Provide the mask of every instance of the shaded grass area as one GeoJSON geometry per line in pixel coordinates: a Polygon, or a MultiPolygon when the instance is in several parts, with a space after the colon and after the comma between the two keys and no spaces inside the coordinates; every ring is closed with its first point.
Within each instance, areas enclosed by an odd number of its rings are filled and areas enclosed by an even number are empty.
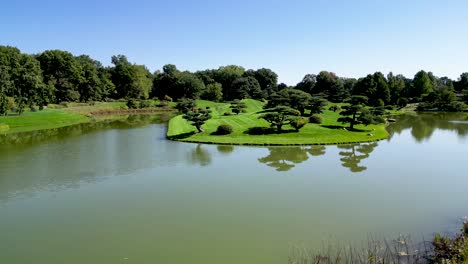
{"type": "Polygon", "coordinates": [[[259,114],[263,107],[264,103],[256,100],[247,99],[242,101],[247,105],[247,112],[238,115],[224,116],[223,114],[230,111],[230,104],[226,103],[215,103],[207,101],[197,101],[197,107],[209,107],[212,111],[212,119],[208,120],[203,126],[204,132],[200,133],[196,133],[196,129],[183,119],[181,115],[172,118],[169,122],[167,134],[168,138],[188,142],[222,144],[255,145],[302,145],[325,144],[336,144],[366,142],[380,140],[385,138],[389,135],[385,129],[385,125],[376,125],[364,126],[358,125],[354,131],[348,131],[343,124],[336,122],[340,113],[326,110],[322,115],[323,120],[322,124],[308,124],[297,133],[291,126],[284,126],[284,131],[279,134],[270,128],[270,124],[264,120],[258,118],[259,114]],[[233,128],[233,133],[228,135],[215,135],[216,128],[222,124],[230,124],[233,128]]]}
{"type": "MultiPolygon", "coordinates": [[[[10,113],[8,116],[0,116],[0,133],[5,134],[34,131],[39,130],[59,128],[92,121],[99,121],[116,118],[116,115],[120,114],[131,113],[140,114],[140,112],[136,110],[129,111],[126,102],[97,102],[92,104],[82,103],[69,103],[65,105],[58,105],[52,104],[46,109],[41,111],[33,112],[28,109],[20,116],[15,114],[10,113]],[[96,112],[96,116],[92,114],[96,112]]],[[[140,109],[144,112],[153,113],[159,113],[159,109],[163,112],[167,112],[169,108],[150,108],[148,109],[140,109]]]]}

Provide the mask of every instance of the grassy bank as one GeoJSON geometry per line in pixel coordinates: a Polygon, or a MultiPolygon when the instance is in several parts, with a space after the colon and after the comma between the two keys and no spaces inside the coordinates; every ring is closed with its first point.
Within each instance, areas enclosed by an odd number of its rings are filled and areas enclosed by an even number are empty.
{"type": "Polygon", "coordinates": [[[111,118],[115,118],[115,115],[129,113],[156,113],[170,110],[167,108],[149,108],[133,110],[128,109],[125,102],[99,102],[91,104],[72,103],[61,105],[51,105],[46,109],[34,112],[27,110],[20,116],[13,113],[7,116],[0,116],[0,134],[6,134],[24,132],[64,127],[87,122],[103,120],[111,118]]]}
{"type": "Polygon", "coordinates": [[[460,233],[454,236],[436,234],[431,241],[422,241],[416,244],[407,237],[401,235],[396,239],[386,240],[371,238],[360,246],[342,246],[338,244],[330,244],[321,250],[308,250],[300,248],[292,248],[288,263],[293,264],[346,264],[351,263],[374,264],[468,264],[468,223],[464,222],[463,226],[460,233]]]}
{"type": "Polygon", "coordinates": [[[323,119],[322,124],[308,124],[297,133],[289,126],[284,127],[284,132],[280,134],[274,133],[262,133],[262,128],[267,128],[270,126],[268,122],[258,118],[260,110],[262,111],[263,103],[255,100],[247,99],[243,101],[247,104],[246,112],[238,115],[226,116],[223,114],[230,111],[230,104],[224,103],[217,103],[206,101],[197,101],[197,107],[209,107],[212,111],[212,118],[203,126],[204,132],[200,133],[196,133],[196,129],[183,119],[181,115],[175,117],[169,121],[167,136],[171,139],[189,142],[221,144],[260,145],[302,145],[325,144],[338,144],[364,142],[380,140],[385,138],[389,135],[385,129],[385,125],[356,126],[356,131],[350,131],[346,130],[344,125],[336,121],[339,116],[338,112],[326,111],[321,115],[323,119]],[[228,124],[232,126],[234,130],[232,134],[228,135],[213,135],[217,128],[220,124],[228,124]]]}

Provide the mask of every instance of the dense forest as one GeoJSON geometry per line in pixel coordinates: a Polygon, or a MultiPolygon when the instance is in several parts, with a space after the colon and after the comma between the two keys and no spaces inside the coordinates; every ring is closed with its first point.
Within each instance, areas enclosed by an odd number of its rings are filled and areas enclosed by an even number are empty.
{"type": "Polygon", "coordinates": [[[317,74],[308,74],[295,86],[291,87],[283,83],[278,83],[278,75],[271,70],[265,68],[254,70],[232,65],[195,72],[181,71],[173,64],[164,65],[162,69],[152,73],[145,66],[132,63],[123,55],[112,56],[112,66],[105,66],[86,55],[75,56],[67,51],[57,50],[48,50],[38,54],[26,54],[14,47],[0,46],[0,115],[14,110],[20,114],[27,107],[42,109],[50,103],[108,101],[122,99],[137,99],[142,100],[153,98],[169,101],[185,98],[194,99],[204,99],[214,101],[230,101],[247,98],[264,99],[284,105],[284,101],[292,100],[296,103],[305,98],[309,101],[319,98],[333,102],[343,102],[355,96],[366,96],[366,104],[373,107],[392,106],[403,107],[410,103],[419,103],[419,110],[462,111],[468,102],[468,73],[461,74],[457,81],[446,77],[437,77],[432,73],[421,70],[412,78],[390,73],[386,76],[380,71],[358,79],[340,77],[331,72],[323,71],[317,74]]]}

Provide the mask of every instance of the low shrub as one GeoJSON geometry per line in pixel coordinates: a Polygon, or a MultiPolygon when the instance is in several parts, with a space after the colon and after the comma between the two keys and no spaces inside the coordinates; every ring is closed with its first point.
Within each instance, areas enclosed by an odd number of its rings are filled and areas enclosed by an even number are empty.
{"type": "Polygon", "coordinates": [[[290,124],[296,131],[298,131],[308,123],[308,120],[304,118],[299,118],[292,120],[290,124]]]}
{"type": "Polygon", "coordinates": [[[386,110],[395,110],[395,106],[391,105],[387,105],[383,108],[386,110]]]}
{"type": "Polygon", "coordinates": [[[235,114],[231,112],[224,112],[224,114],[222,115],[227,116],[231,116],[235,114]]]}
{"type": "Polygon", "coordinates": [[[151,101],[145,100],[143,100],[139,102],[139,108],[143,109],[144,108],[148,108],[152,106],[151,101]]]}
{"type": "Polygon", "coordinates": [[[322,122],[322,118],[321,116],[317,114],[314,114],[309,117],[309,122],[315,124],[321,124],[322,122]]]}
{"type": "Polygon", "coordinates": [[[129,109],[135,109],[139,108],[139,102],[133,99],[129,99],[126,104],[129,109]]]}
{"type": "Polygon", "coordinates": [[[30,105],[29,107],[31,112],[37,112],[38,111],[38,107],[34,105],[30,105]]]}
{"type": "Polygon", "coordinates": [[[65,108],[67,108],[69,105],[69,103],[67,102],[61,102],[59,105],[65,108]]]}
{"type": "Polygon", "coordinates": [[[233,127],[231,125],[227,124],[222,124],[220,125],[219,125],[215,133],[215,134],[220,135],[227,135],[232,133],[233,131],[233,127]]]}

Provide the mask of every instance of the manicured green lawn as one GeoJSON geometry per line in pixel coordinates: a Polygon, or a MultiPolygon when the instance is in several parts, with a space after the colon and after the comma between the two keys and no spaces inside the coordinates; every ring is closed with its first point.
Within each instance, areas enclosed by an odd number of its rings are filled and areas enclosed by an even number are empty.
{"type": "Polygon", "coordinates": [[[5,124],[9,126],[9,129],[5,131],[2,131],[2,133],[12,133],[32,131],[37,130],[57,128],[85,122],[90,119],[86,116],[61,109],[47,109],[42,111],[34,112],[27,111],[20,116],[12,116],[0,117],[0,124],[5,124]]]}
{"type": "Polygon", "coordinates": [[[348,131],[344,129],[345,125],[335,122],[339,115],[338,112],[326,111],[322,114],[323,120],[322,124],[308,124],[298,132],[294,132],[290,126],[284,126],[285,132],[280,134],[253,135],[245,132],[250,128],[257,127],[270,127],[269,123],[264,120],[258,118],[259,113],[262,109],[263,103],[255,100],[246,99],[247,112],[242,114],[231,116],[224,116],[223,113],[230,111],[229,104],[223,103],[215,103],[207,101],[197,101],[197,107],[205,107],[209,106],[212,111],[212,118],[203,126],[204,132],[189,135],[197,130],[181,117],[181,115],[175,117],[169,121],[167,136],[181,141],[206,143],[225,144],[266,145],[299,145],[322,144],[338,144],[342,143],[374,141],[386,138],[389,135],[385,129],[385,125],[357,126],[355,128],[361,131],[348,131]],[[211,135],[220,124],[229,124],[234,128],[234,132],[229,135],[211,135]],[[189,137],[183,137],[185,133],[189,137]]]}
{"type": "Polygon", "coordinates": [[[85,122],[91,122],[90,113],[95,111],[106,110],[121,109],[126,108],[126,102],[99,102],[93,105],[74,103],[69,103],[66,107],[59,105],[49,105],[49,109],[41,110],[43,111],[32,112],[28,109],[20,116],[13,115],[7,116],[0,116],[0,133],[12,133],[25,132],[63,127],[85,122]],[[9,128],[7,129],[3,128],[6,124],[9,128]]]}

